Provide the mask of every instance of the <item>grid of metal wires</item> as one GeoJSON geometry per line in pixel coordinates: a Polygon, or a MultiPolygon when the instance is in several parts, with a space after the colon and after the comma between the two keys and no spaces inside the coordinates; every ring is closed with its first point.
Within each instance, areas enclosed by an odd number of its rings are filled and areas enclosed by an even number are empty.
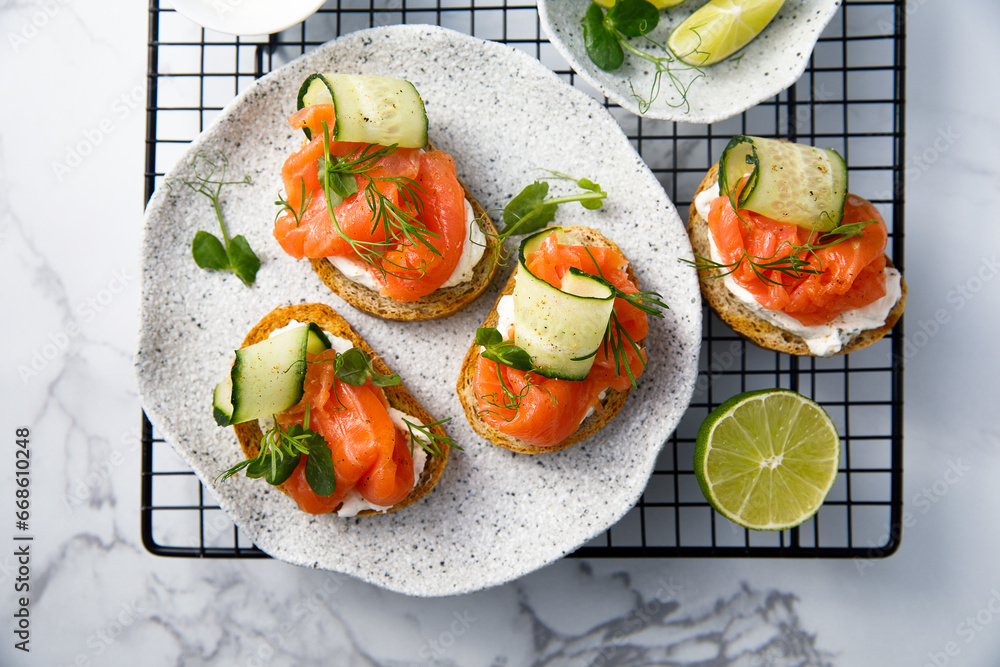
{"type": "MultiPolygon", "coordinates": [[[[655,472],[641,500],[622,521],[575,553],[587,557],[831,557],[879,558],[892,554],[899,545],[902,508],[902,425],[904,340],[902,322],[878,344],[850,355],[830,358],[799,358],[764,350],[744,341],[706,309],[699,375],[693,401],[675,433],[665,442],[655,472]],[[697,428],[710,411],[737,392],[774,387],[789,387],[820,402],[834,418],[843,440],[838,481],[818,515],[794,530],[757,534],[734,525],[713,511],[699,490],[692,464],[697,428]]],[[[336,36],[367,27],[403,23],[432,23],[515,46],[538,58],[568,82],[582,88],[606,104],[683,215],[703,175],[733,134],[775,136],[838,149],[850,166],[851,189],[876,203],[890,229],[890,252],[897,267],[903,268],[904,1],[846,0],[818,42],[805,75],[791,89],[731,119],[708,126],[642,119],[610,103],[574,74],[541,32],[533,0],[333,0],[302,24],[270,36],[236,38],[201,29],[157,0],[151,0],[149,14],[146,199],[186,146],[232,98],[260,76],[336,36]]],[[[216,505],[197,478],[155,432],[143,414],[142,531],[145,545],[153,554],[192,557],[264,557],[216,505]]]]}

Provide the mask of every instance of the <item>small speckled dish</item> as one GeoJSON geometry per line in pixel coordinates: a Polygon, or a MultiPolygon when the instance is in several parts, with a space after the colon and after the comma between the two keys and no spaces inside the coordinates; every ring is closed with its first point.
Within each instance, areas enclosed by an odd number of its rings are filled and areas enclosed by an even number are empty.
{"type": "Polygon", "coordinates": [[[136,363],[140,400],[158,432],[176,448],[243,531],[265,552],[291,563],[343,572],[391,590],[424,597],[461,593],[501,584],[559,559],[614,524],[633,506],[646,485],[663,442],[677,425],[692,396],[701,336],[701,302],[696,274],[678,258],[693,258],[685,230],[671,202],[607,110],[522,52],[434,26],[393,26],[353,32],[267,75],[233,102],[194,143],[168,177],[190,176],[190,161],[197,152],[222,152],[229,158],[229,179],[251,174],[252,186],[228,186],[221,207],[232,234],[243,233],[263,260],[256,284],[248,289],[233,275],[199,270],[191,259],[190,244],[196,229],[216,230],[210,202],[184,187],[158,189],[148,204],[142,248],[141,331],[136,363]],[[610,193],[605,209],[590,212],[577,205],[560,208],[556,223],[594,226],[617,242],[631,260],[643,288],[659,291],[671,308],[663,319],[653,319],[647,345],[649,367],[621,413],[597,436],[565,450],[542,456],[518,455],[479,439],[466,421],[454,388],[462,360],[493,300],[489,294],[456,315],[443,320],[412,323],[385,322],[355,310],[326,289],[307,264],[286,256],[271,236],[282,162],[303,140],[287,123],[300,82],[312,71],[393,75],[411,80],[425,99],[432,141],[455,157],[459,175],[487,209],[497,210],[546,168],[596,180],[610,193]],[[218,484],[213,477],[242,459],[233,431],[215,426],[210,405],[212,388],[227,371],[245,333],[277,305],[323,301],[343,315],[401,377],[409,390],[436,419],[453,418],[447,429],[465,451],[454,451],[437,487],[418,503],[395,514],[347,519],[303,514],[291,500],[264,482],[239,476],[218,484]]]}
{"type": "MultiPolygon", "coordinates": [[[[553,44],[575,71],[614,102],[633,113],[649,118],[694,123],[714,123],[734,116],[790,87],[802,75],[818,38],[841,4],[841,0],[788,0],[767,28],[735,57],[704,69],[705,76],[694,81],[687,93],[688,106],[679,92],[664,79],[658,96],[646,110],[641,110],[632,89],[647,99],[653,85],[655,70],[648,61],[628,54],[622,67],[613,72],[602,71],[591,61],[585,49],[581,22],[591,0],[538,0],[538,8],[541,24],[553,44]]],[[[660,12],[660,21],[649,36],[664,46],[673,28],[704,4],[704,0],[688,0],[683,4],[660,12]]],[[[641,37],[630,40],[638,48],[653,53],[659,50],[641,37]]],[[[694,78],[694,72],[678,70],[678,76],[685,85],[694,78]]]]}

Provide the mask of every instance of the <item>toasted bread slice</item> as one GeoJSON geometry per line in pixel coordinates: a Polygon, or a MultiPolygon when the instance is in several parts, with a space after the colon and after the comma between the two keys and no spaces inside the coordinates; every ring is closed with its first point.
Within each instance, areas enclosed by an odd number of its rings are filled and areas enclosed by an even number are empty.
{"type": "MultiPolygon", "coordinates": [[[[704,298],[721,319],[735,331],[762,347],[773,350],[801,356],[813,356],[806,342],[799,336],[762,319],[730,292],[721,278],[716,277],[721,271],[712,269],[699,271],[701,290],[704,298]]],[[[846,354],[871,345],[887,334],[902,315],[907,297],[906,283],[902,280],[900,298],[889,313],[883,326],[858,332],[835,354],[846,354]]],[[[687,228],[695,254],[704,257],[710,257],[708,222],[699,215],[692,200],[687,228]]],[[[718,180],[718,163],[710,169],[698,188],[696,195],[713,186],[718,180]]],[[[892,267],[892,263],[887,256],[887,266],[892,267]]]]}
{"type": "MultiPolygon", "coordinates": [[[[288,324],[293,320],[300,322],[313,322],[332,335],[349,340],[369,356],[375,370],[382,374],[392,374],[391,370],[366,342],[361,338],[339,314],[323,304],[303,304],[277,308],[264,317],[247,335],[241,347],[245,347],[265,340],[271,332],[288,324]]],[[[442,456],[428,456],[425,466],[411,493],[401,501],[386,511],[393,512],[412,504],[427,494],[437,483],[446,465],[449,451],[448,443],[438,442],[442,456]]],[[[390,406],[414,417],[424,424],[430,424],[435,421],[406,389],[403,384],[383,388],[390,406]]],[[[257,457],[263,435],[256,420],[233,425],[244,455],[248,458],[257,457]]],[[[430,431],[441,437],[446,436],[441,426],[433,426],[430,431]]],[[[362,510],[357,516],[377,514],[376,510],[362,510]]],[[[279,489],[288,496],[287,491],[282,484],[279,489]]],[[[332,511],[339,511],[339,506],[332,511]]]]}
{"type": "MultiPolygon", "coordinates": [[[[457,392],[471,426],[483,438],[497,445],[519,453],[536,454],[558,451],[583,440],[597,432],[621,410],[631,389],[620,392],[609,388],[601,402],[601,409],[596,410],[581,422],[576,431],[560,442],[548,447],[539,447],[507,434],[491,426],[481,419],[478,413],[478,402],[473,386],[476,366],[480,353],[480,346],[473,344],[464,358],[457,384],[457,392]]],[[[610,247],[624,255],[615,243],[595,230],[580,226],[571,226],[562,228],[584,245],[610,247]]],[[[498,320],[496,308],[501,297],[513,293],[516,275],[516,270],[501,291],[493,307],[481,326],[494,327],[498,320]]],[[[627,273],[633,282],[637,282],[630,265],[627,273]]],[[[636,342],[640,349],[645,350],[645,339],[636,342]]]]}
{"type": "MultiPolygon", "coordinates": [[[[447,317],[462,309],[483,293],[493,279],[498,267],[495,256],[498,233],[491,218],[459,178],[466,197],[472,207],[475,220],[479,223],[486,237],[486,246],[483,255],[474,268],[471,280],[451,287],[441,288],[413,302],[400,302],[380,295],[378,291],[366,287],[349,279],[325,258],[310,259],[314,271],[333,292],[358,309],[385,319],[408,321],[433,319],[447,317]]],[[[434,150],[433,144],[428,143],[428,150],[434,150]]]]}

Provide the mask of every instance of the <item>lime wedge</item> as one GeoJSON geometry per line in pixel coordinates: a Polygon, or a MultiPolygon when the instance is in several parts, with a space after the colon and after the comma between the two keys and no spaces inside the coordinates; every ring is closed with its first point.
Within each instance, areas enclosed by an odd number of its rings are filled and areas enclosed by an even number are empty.
{"type": "Polygon", "coordinates": [[[712,0],[685,19],[671,34],[667,42],[668,46],[678,58],[689,65],[700,66],[712,65],[726,58],[742,48],[756,37],[775,16],[785,0],[712,0]]]}
{"type": "MultiPolygon", "coordinates": [[[[686,0],[647,0],[657,9],[659,10],[679,5],[686,0]]],[[[597,4],[609,10],[615,4],[615,0],[592,0],[597,4]]]]}
{"type": "Polygon", "coordinates": [[[741,526],[756,530],[783,530],[801,524],[816,513],[836,480],[839,461],[840,445],[837,430],[828,414],[816,403],[792,391],[775,389],[743,393],[728,400],[708,416],[699,429],[694,459],[696,477],[707,500],[722,515],[741,526]]]}

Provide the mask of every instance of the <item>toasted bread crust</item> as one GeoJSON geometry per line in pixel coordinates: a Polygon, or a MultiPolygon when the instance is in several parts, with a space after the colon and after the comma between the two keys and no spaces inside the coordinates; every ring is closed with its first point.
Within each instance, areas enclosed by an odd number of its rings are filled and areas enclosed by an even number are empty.
{"type": "MultiPolygon", "coordinates": [[[[483,421],[478,414],[478,402],[474,389],[475,368],[480,354],[480,346],[473,344],[465,355],[457,384],[457,392],[471,426],[480,436],[494,444],[519,453],[536,454],[558,451],[584,440],[598,431],[621,410],[631,389],[620,392],[609,388],[601,402],[601,409],[596,410],[580,424],[576,431],[560,442],[548,447],[536,446],[502,432],[483,421]]],[[[616,244],[595,230],[580,226],[563,227],[565,231],[576,236],[579,241],[587,245],[611,247],[623,255],[616,244]]],[[[481,326],[492,327],[496,325],[498,318],[496,309],[501,297],[513,293],[516,275],[516,270],[498,295],[493,307],[481,326]]],[[[637,282],[630,265],[627,273],[633,282],[637,282]]],[[[637,343],[645,351],[645,338],[637,343]]]]}
{"type": "MultiPolygon", "coordinates": [[[[365,341],[358,335],[342,317],[329,307],[322,304],[303,304],[276,308],[249,331],[240,348],[265,340],[271,332],[286,325],[293,320],[301,322],[313,322],[332,335],[349,340],[369,356],[375,370],[382,374],[392,374],[391,370],[365,341]]],[[[429,455],[423,471],[412,492],[404,499],[385,512],[393,512],[413,504],[429,492],[437,483],[446,465],[449,452],[448,444],[441,442],[440,447],[441,457],[429,455]]],[[[426,425],[436,421],[416,400],[402,384],[383,388],[390,406],[416,418],[426,425]]],[[[263,435],[256,420],[233,425],[244,455],[248,458],[257,457],[263,435]]],[[[431,431],[442,438],[446,435],[441,426],[433,426],[431,431]]],[[[357,516],[364,516],[381,513],[373,510],[362,510],[357,516]]],[[[279,485],[279,489],[288,496],[285,485],[279,485]]]]}
{"type": "MultiPolygon", "coordinates": [[[[738,333],[764,348],[801,356],[813,356],[806,342],[799,336],[774,325],[759,317],[729,291],[722,279],[716,277],[721,271],[709,269],[699,271],[701,290],[706,301],[725,323],[738,333]]],[[[905,281],[901,281],[901,296],[888,315],[883,326],[858,332],[834,355],[845,354],[864,348],[878,341],[890,331],[903,313],[907,297],[907,287],[905,281]]],[[[704,257],[710,257],[708,222],[698,214],[693,199],[690,208],[687,228],[695,254],[704,257]]],[[[695,195],[713,186],[718,180],[718,163],[707,172],[695,195]]],[[[893,267],[891,260],[886,256],[887,266],[893,267]]]]}
{"type": "MultiPolygon", "coordinates": [[[[459,179],[466,198],[471,203],[474,215],[486,237],[486,248],[480,261],[474,266],[472,279],[458,285],[439,289],[413,302],[399,302],[381,295],[376,291],[350,280],[325,258],[310,259],[313,269],[329,289],[356,308],[385,319],[405,321],[425,320],[447,317],[462,309],[481,295],[489,285],[498,269],[494,249],[497,244],[498,233],[492,219],[471,193],[463,182],[459,179]]],[[[433,144],[428,143],[428,150],[434,150],[433,144]]]]}

